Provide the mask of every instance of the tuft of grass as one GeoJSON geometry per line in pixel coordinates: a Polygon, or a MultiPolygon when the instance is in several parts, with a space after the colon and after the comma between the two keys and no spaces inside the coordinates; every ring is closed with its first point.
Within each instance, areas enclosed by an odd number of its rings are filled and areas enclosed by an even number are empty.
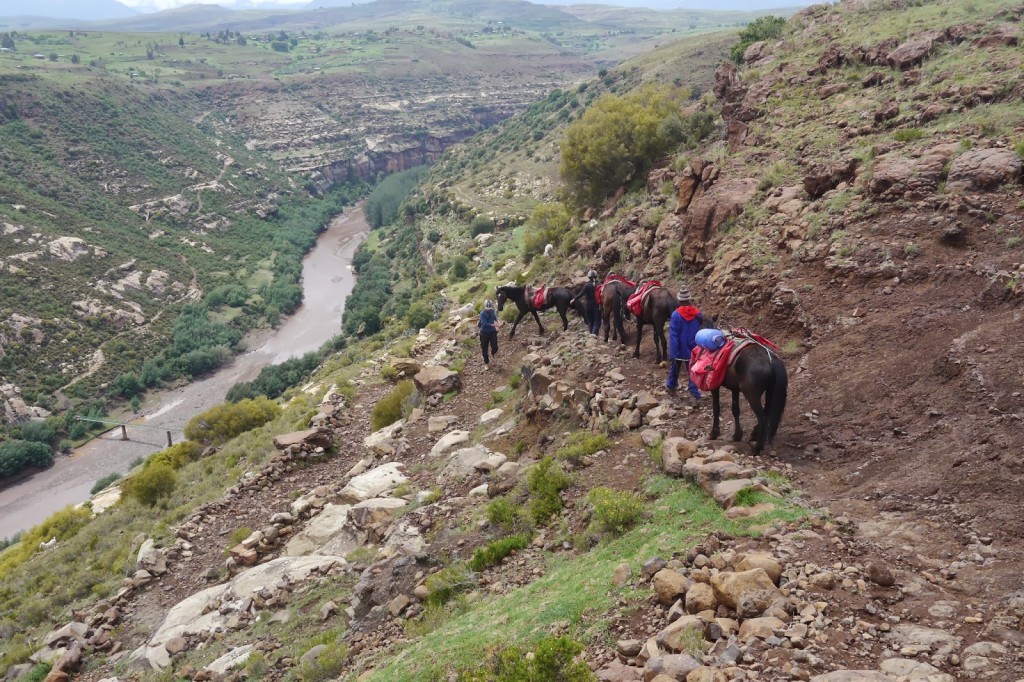
{"type": "Polygon", "coordinates": [[[500,497],[493,500],[488,506],[486,511],[487,519],[491,525],[500,527],[507,533],[515,532],[528,525],[525,510],[507,497],[500,497]]]}
{"type": "Polygon", "coordinates": [[[343,644],[332,643],[313,660],[306,662],[299,667],[298,676],[302,682],[326,682],[337,678],[344,667],[348,654],[348,648],[343,644]]]}
{"type": "Polygon", "coordinates": [[[568,461],[575,465],[579,464],[583,458],[611,446],[612,442],[606,435],[589,433],[584,431],[579,431],[569,436],[563,446],[554,453],[556,459],[568,461]]]}
{"type": "Polygon", "coordinates": [[[894,131],[892,136],[895,141],[902,142],[909,142],[918,140],[923,138],[925,135],[924,131],[918,128],[907,128],[894,131]]]}
{"type": "Polygon", "coordinates": [[[532,533],[521,533],[496,540],[483,547],[477,549],[468,564],[470,569],[478,572],[498,563],[513,552],[528,547],[532,539],[532,533]]]}
{"type": "Polygon", "coordinates": [[[371,413],[371,431],[377,431],[392,424],[402,418],[404,411],[412,408],[412,403],[416,394],[415,384],[410,380],[405,380],[398,383],[388,396],[378,401],[371,413]]]}
{"type": "Polygon", "coordinates": [[[97,480],[96,482],[90,490],[90,494],[94,495],[105,489],[121,478],[121,473],[114,472],[97,480]]]}
{"type": "Polygon", "coordinates": [[[228,546],[232,547],[240,543],[250,536],[254,532],[251,528],[244,526],[238,528],[231,532],[228,538],[228,546]]]}
{"type": "Polygon", "coordinates": [[[457,594],[470,588],[475,582],[467,562],[456,562],[427,577],[425,584],[429,593],[427,604],[441,605],[448,601],[457,594]]]}

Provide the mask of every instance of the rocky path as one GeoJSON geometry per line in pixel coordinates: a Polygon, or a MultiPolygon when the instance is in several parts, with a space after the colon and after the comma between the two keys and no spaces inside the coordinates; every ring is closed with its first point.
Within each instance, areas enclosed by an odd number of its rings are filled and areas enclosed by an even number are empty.
{"type": "MultiPolygon", "coordinates": [[[[665,370],[652,366],[647,345],[639,362],[576,329],[542,338],[503,339],[498,367],[486,371],[477,360],[473,324],[453,319],[454,328],[439,339],[423,333],[415,349],[416,363],[433,364],[438,371],[416,375],[426,401],[406,419],[365,439],[365,449],[347,447],[331,458],[322,454],[330,442],[358,442],[368,434],[371,407],[392,389],[377,376],[387,357],[363,371],[359,399],[352,406],[328,391],[308,432],[278,437],[279,457],[232,488],[223,500],[195,511],[177,530],[173,547],[141,549],[137,572],[118,597],[96,606],[83,622],[82,643],[98,652],[163,666],[221,632],[246,631],[263,610],[284,607],[303,583],[351,574],[356,586],[321,607],[322,613],[347,610],[350,662],[377,660],[410,638],[403,624],[423,612],[424,578],[441,568],[437,556],[470,552],[484,537],[452,529],[457,518],[515,480],[521,465],[500,454],[520,447],[545,449],[548,419],[568,408],[598,430],[615,418],[621,426],[612,455],[585,462],[569,500],[599,483],[632,490],[647,467],[645,455],[631,461],[627,442],[661,440],[666,473],[692,478],[725,506],[732,507],[737,490],[778,487],[781,476],[801,478],[785,446],[773,458],[748,456],[746,445],[705,441],[710,409],[659,390],[665,370]],[[493,393],[515,375],[524,375],[528,393],[524,403],[486,410],[493,393]],[[466,364],[458,376],[443,368],[460,360],[466,364]],[[442,400],[450,380],[458,383],[459,391],[442,400]],[[240,527],[250,534],[237,543],[240,527]]],[[[938,568],[927,559],[943,551],[944,534],[894,534],[892,521],[878,518],[846,500],[833,500],[829,510],[810,497],[815,512],[806,524],[773,523],[760,537],[743,539],[712,532],[699,546],[667,557],[637,557],[641,571],[622,565],[608,581],[650,590],[650,605],[627,603],[597,617],[609,623],[615,645],[594,643],[585,655],[601,681],[686,680],[896,680],[1022,679],[1024,664],[1015,646],[1024,604],[1017,596],[969,591],[1000,570],[991,538],[974,536],[959,566],[938,568]]],[[[477,576],[479,588],[506,594],[544,574],[545,554],[559,550],[541,534],[528,549],[477,576]]],[[[254,650],[274,651],[287,643],[267,634],[237,646],[207,669],[226,673],[254,650]]],[[[110,675],[103,664],[82,677],[89,681],[110,675]]],[[[284,658],[270,677],[282,676],[296,661],[284,658]]],[[[75,639],[66,633],[51,639],[54,646],[75,639]]],[[[419,370],[403,360],[394,366],[413,373],[419,370]]],[[[735,506],[729,515],[753,511],[735,506]]],[[[580,520],[569,510],[569,525],[580,520]]]]}

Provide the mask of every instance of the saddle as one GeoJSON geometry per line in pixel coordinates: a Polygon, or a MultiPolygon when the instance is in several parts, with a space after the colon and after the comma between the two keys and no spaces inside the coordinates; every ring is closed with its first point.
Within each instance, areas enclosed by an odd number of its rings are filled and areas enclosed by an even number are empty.
{"type": "Polygon", "coordinates": [[[643,307],[651,292],[654,289],[662,286],[659,280],[652,280],[642,283],[639,288],[627,301],[627,308],[634,316],[639,317],[643,315],[643,307]]]}
{"type": "Polygon", "coordinates": [[[626,279],[620,275],[612,273],[608,275],[602,284],[598,285],[595,293],[597,302],[600,306],[602,303],[602,293],[605,286],[611,282],[616,281],[620,282],[631,288],[635,287],[636,283],[626,279]]]}
{"type": "Polygon", "coordinates": [[[755,334],[744,328],[736,328],[722,332],[726,343],[714,351],[698,346],[692,350],[689,367],[690,378],[700,391],[712,391],[718,389],[723,383],[727,370],[735,361],[741,350],[752,344],[762,347],[771,354],[778,353],[779,349],[771,342],[759,335],[755,334]]]}
{"type": "Polygon", "coordinates": [[[540,309],[547,305],[549,294],[549,289],[547,286],[543,286],[538,289],[532,291],[531,303],[533,308],[540,309]]]}

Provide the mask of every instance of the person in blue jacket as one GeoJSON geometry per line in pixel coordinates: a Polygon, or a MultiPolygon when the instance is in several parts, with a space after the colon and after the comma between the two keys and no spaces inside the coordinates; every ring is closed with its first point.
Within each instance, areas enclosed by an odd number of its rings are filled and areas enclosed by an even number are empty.
{"type": "Polygon", "coordinates": [[[682,286],[677,295],[677,300],[680,305],[671,315],[669,327],[669,355],[671,359],[669,375],[665,385],[670,392],[676,392],[681,368],[686,374],[689,392],[697,401],[702,397],[697,387],[689,378],[689,362],[692,350],[695,346],[695,336],[702,327],[703,319],[701,311],[692,304],[691,296],[687,286],[682,286]]]}
{"type": "Polygon", "coordinates": [[[490,356],[497,356],[498,349],[497,317],[493,302],[489,299],[484,302],[484,308],[479,317],[478,326],[480,330],[480,342],[485,368],[489,370],[490,364],[489,350],[490,350],[490,356]]]}

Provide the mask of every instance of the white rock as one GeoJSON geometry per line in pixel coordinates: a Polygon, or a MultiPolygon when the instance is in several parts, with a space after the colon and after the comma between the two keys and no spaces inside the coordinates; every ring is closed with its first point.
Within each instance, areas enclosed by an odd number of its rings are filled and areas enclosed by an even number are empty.
{"type": "Polygon", "coordinates": [[[316,552],[325,546],[340,535],[346,536],[342,540],[342,550],[333,554],[343,555],[359,546],[359,541],[353,534],[343,530],[348,520],[350,505],[327,504],[319,514],[311,519],[300,532],[293,536],[285,546],[284,551],[285,556],[301,556],[316,552]]]}
{"type": "Polygon", "coordinates": [[[390,462],[353,478],[338,494],[339,501],[345,503],[357,503],[380,495],[397,487],[408,480],[402,472],[404,465],[397,462],[390,462]]]}
{"type": "Polygon", "coordinates": [[[500,419],[504,413],[502,409],[498,408],[495,408],[483,413],[479,418],[479,423],[483,425],[488,425],[500,419]]]}
{"type": "Polygon", "coordinates": [[[435,457],[443,454],[458,445],[469,442],[471,434],[467,431],[457,430],[446,434],[440,438],[430,451],[430,456],[435,457]]]}
{"type": "Polygon", "coordinates": [[[246,662],[256,647],[251,644],[246,644],[235,648],[208,664],[204,669],[211,672],[223,675],[228,673],[232,669],[240,667],[246,662]]]}

